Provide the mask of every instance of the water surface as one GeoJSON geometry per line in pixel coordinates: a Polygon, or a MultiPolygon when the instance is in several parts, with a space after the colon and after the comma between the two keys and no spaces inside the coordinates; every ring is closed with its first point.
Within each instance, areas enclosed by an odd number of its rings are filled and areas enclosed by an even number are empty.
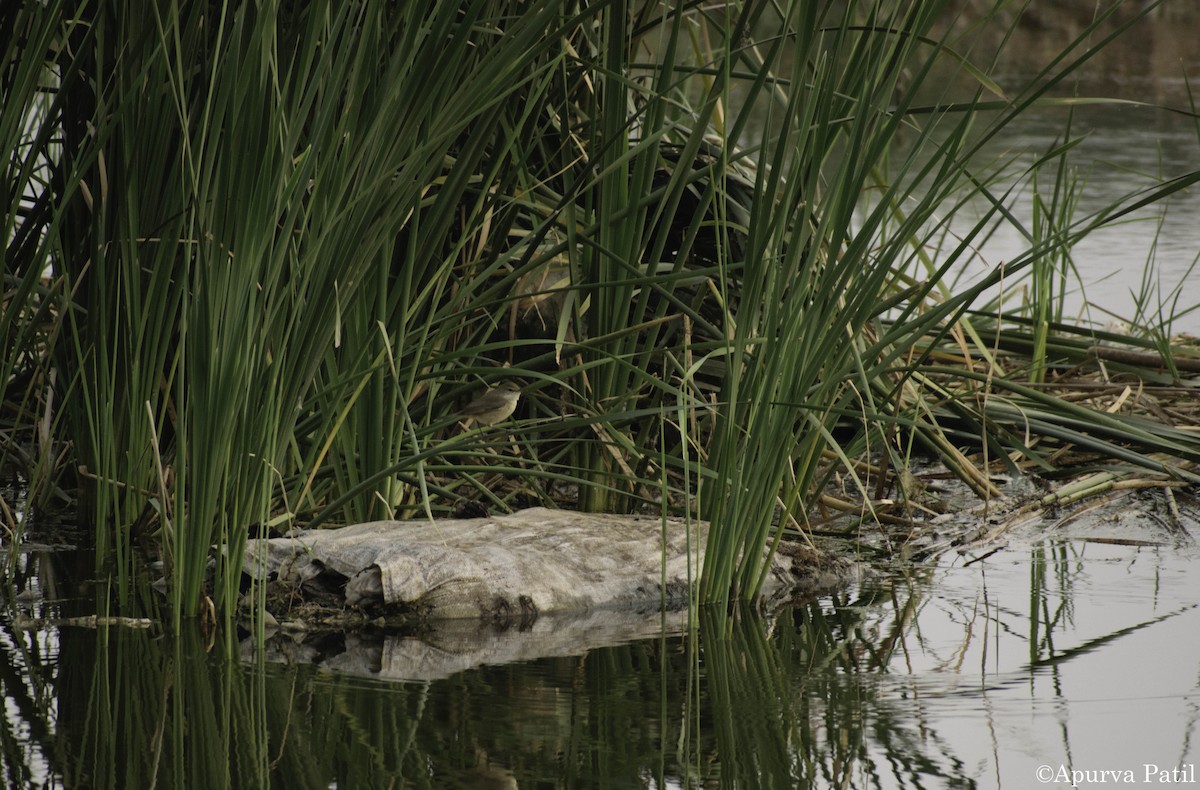
{"type": "Polygon", "coordinates": [[[76,572],[59,554],[24,554],[24,595],[9,599],[3,634],[6,709],[4,771],[11,787],[616,787],[936,787],[1025,788],[1039,786],[1038,771],[1175,769],[1195,764],[1200,711],[1200,597],[1194,502],[1182,500],[1186,521],[1179,525],[1162,498],[1147,495],[1117,501],[1059,526],[1048,523],[928,565],[887,569],[847,589],[767,618],[702,611],[692,630],[685,620],[654,636],[570,652],[557,640],[474,625],[407,638],[377,634],[276,634],[260,652],[249,641],[232,656],[195,628],[177,637],[135,628],[20,627],[17,615],[63,616],[74,604],[42,600],[40,579],[76,572]],[[527,657],[513,662],[514,645],[527,657]]]}

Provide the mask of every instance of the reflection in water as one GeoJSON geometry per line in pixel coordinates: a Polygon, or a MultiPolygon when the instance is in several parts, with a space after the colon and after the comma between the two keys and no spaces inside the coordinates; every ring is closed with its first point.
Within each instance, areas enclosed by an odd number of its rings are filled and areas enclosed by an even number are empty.
{"type": "MultiPolygon", "coordinates": [[[[1087,526],[1026,540],[974,563],[956,556],[935,567],[903,568],[765,620],[750,613],[701,612],[696,630],[562,654],[558,641],[548,640],[549,656],[499,665],[472,661],[470,668],[421,680],[389,680],[384,637],[328,635],[286,637],[295,646],[232,661],[193,631],[176,637],[123,628],[20,630],[9,621],[4,628],[8,720],[4,751],[6,777],[12,786],[129,787],[849,787],[1028,787],[1039,765],[1140,770],[1144,763],[1175,767],[1193,761],[1200,687],[1200,593],[1188,579],[1200,555],[1185,534],[1160,528],[1150,500],[1140,523],[1116,522],[1102,512],[1087,526]],[[374,665],[348,657],[375,654],[374,665]]],[[[484,644],[518,644],[522,636],[474,629],[484,644]]],[[[530,633],[523,651],[534,651],[542,635],[530,633]]],[[[455,648],[472,650],[463,631],[455,648]]]]}
{"type": "MultiPolygon", "coordinates": [[[[968,568],[960,564],[937,569],[930,578],[910,581],[895,576],[890,582],[897,601],[918,605],[912,629],[904,629],[902,652],[894,655],[878,689],[881,708],[888,707],[913,735],[931,733],[965,769],[960,778],[987,787],[1035,787],[1037,770],[1041,765],[1140,770],[1145,763],[1172,766],[1194,760],[1200,684],[1200,593],[1189,579],[1199,558],[1192,544],[1161,535],[1157,546],[1063,538],[1036,541],[1022,549],[1009,549],[968,568]]],[[[871,764],[889,765],[892,751],[881,742],[871,748],[871,764]]]]}

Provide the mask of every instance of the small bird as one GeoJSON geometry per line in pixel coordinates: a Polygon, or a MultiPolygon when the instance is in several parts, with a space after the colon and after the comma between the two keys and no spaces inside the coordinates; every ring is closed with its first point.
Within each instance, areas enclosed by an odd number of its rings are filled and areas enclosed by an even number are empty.
{"type": "Polygon", "coordinates": [[[520,386],[514,381],[506,380],[489,389],[468,404],[455,415],[460,419],[468,422],[468,427],[471,420],[489,426],[501,422],[512,415],[520,397],[520,386]]]}

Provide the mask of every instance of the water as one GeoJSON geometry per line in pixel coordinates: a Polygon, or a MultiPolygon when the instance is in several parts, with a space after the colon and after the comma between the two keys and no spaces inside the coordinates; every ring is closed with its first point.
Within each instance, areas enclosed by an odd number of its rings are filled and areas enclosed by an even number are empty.
{"type": "MultiPolygon", "coordinates": [[[[937,747],[948,780],[985,787],[1035,787],[1043,775],[1059,776],[1062,770],[1132,770],[1143,782],[1147,764],[1172,768],[1197,762],[1195,739],[1200,705],[1200,597],[1188,575],[1195,572],[1195,550],[1189,546],[1127,546],[1052,539],[1005,551],[973,567],[940,567],[917,589],[906,587],[905,593],[922,601],[911,629],[904,631],[902,657],[892,661],[878,692],[912,741],[937,747]]],[[[887,765],[886,749],[874,748],[873,763],[887,765]]],[[[900,781],[887,781],[877,786],[904,786],[900,781]]]]}
{"type": "MultiPolygon", "coordinates": [[[[1069,276],[1064,318],[1102,326],[1125,323],[1166,323],[1170,333],[1200,334],[1200,271],[1194,270],[1200,251],[1200,228],[1194,220],[1200,213],[1200,189],[1181,190],[1167,200],[1140,209],[1088,235],[1070,250],[1074,272],[1069,276]]],[[[1200,161],[1200,141],[1195,124],[1187,118],[1154,108],[1116,106],[1103,108],[1077,108],[1071,121],[1072,138],[1084,138],[1071,154],[1070,170],[1077,183],[1078,201],[1073,220],[1082,221],[1167,179],[1193,172],[1200,161]]],[[[1066,109],[1033,111],[980,152],[983,162],[1013,158],[1026,166],[1061,142],[1069,119],[1066,109]]],[[[978,250],[958,280],[967,284],[1004,262],[1013,261],[1030,247],[1020,229],[1004,221],[978,250]]],[[[1026,177],[1006,204],[1027,230],[1032,224],[1034,191],[1026,177]]],[[[981,218],[987,207],[981,200],[955,215],[951,227],[962,236],[981,218]]],[[[1046,197],[1053,188],[1053,171],[1042,174],[1041,190],[1046,197]]],[[[1022,299],[1016,292],[1006,302],[1015,308],[1022,299]]],[[[997,191],[1016,182],[1002,181],[997,191]]]]}
{"type": "MultiPolygon", "coordinates": [[[[1163,108],[1186,111],[1193,105],[1194,86],[1200,75],[1200,55],[1189,37],[1200,23],[1200,5],[1170,0],[1114,41],[1048,95],[1053,98],[1106,97],[1127,103],[1076,106],[1071,138],[1084,138],[1069,159],[1080,190],[1075,216],[1077,220],[1163,180],[1195,172],[1200,164],[1200,126],[1195,118],[1163,108]]],[[[1100,230],[1076,245],[1072,258],[1079,275],[1066,301],[1067,316],[1104,325],[1113,322],[1165,320],[1182,313],[1164,329],[1200,336],[1200,311],[1187,312],[1200,304],[1200,271],[1192,271],[1200,251],[1200,192],[1194,185],[1163,203],[1142,209],[1116,225],[1100,230]],[[1150,309],[1139,316],[1139,301],[1150,309]]],[[[1080,34],[1089,17],[1106,4],[1042,3],[1029,6],[1034,24],[1021,27],[1001,58],[997,81],[1010,90],[1024,84],[1061,53],[1060,48],[1080,34]]],[[[1034,109],[986,147],[980,161],[1012,156],[1027,164],[1062,142],[1069,114],[1062,108],[1034,109]]],[[[1011,261],[1029,247],[1018,231],[1004,226],[980,250],[964,279],[970,281],[1003,261],[1011,261]]],[[[1028,227],[1033,215],[1031,190],[1027,185],[1014,195],[1011,208],[1016,219],[1028,227]]],[[[961,231],[971,226],[971,211],[952,224],[961,231]]],[[[1108,25],[1090,43],[1115,27],[1108,25]]],[[[997,24],[995,31],[999,36],[1007,27],[997,24]]],[[[1043,180],[1042,189],[1048,191],[1053,184],[1043,180]]]]}
{"type": "Polygon", "coordinates": [[[1196,762],[1200,715],[1200,611],[1196,503],[1184,497],[1182,532],[1159,495],[1123,498],[1061,525],[1043,524],[963,555],[952,552],[933,565],[895,568],[770,619],[702,612],[697,627],[628,641],[556,622],[550,633],[495,632],[472,623],[414,638],[367,634],[277,634],[262,653],[246,644],[239,660],[196,629],[174,638],[150,628],[17,627],[14,615],[64,617],[86,599],[45,600],[38,578],[77,578],[83,561],[61,552],[23,554],[13,579],[34,593],[8,598],[3,634],[5,715],[3,778],[13,787],[613,787],[970,787],[989,788],[1068,787],[1070,782],[1038,783],[1039,769],[1055,778],[1076,771],[1129,770],[1142,782],[1147,764],[1184,772],[1196,762]]]}

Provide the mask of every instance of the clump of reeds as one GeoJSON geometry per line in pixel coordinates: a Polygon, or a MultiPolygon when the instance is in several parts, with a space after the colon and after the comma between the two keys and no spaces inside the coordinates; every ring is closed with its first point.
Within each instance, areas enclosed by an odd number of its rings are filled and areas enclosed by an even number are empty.
{"type": "Polygon", "coordinates": [[[4,35],[5,299],[0,334],[7,420],[3,451],[28,472],[37,503],[77,487],[85,496],[104,570],[117,580],[117,603],[131,606],[142,541],[164,556],[175,616],[194,615],[207,597],[228,613],[239,600],[241,550],[249,536],[308,524],[445,512],[470,499],[498,508],[545,500],[594,509],[631,509],[649,502],[713,520],[701,592],[709,600],[752,596],[762,582],[761,549],[803,522],[826,483],[869,457],[901,470],[914,450],[934,454],[985,498],[996,493],[986,469],[999,456],[1056,464],[1048,445],[1068,443],[1128,462],[1170,470],[1198,453],[1194,434],[1078,403],[1047,387],[1053,367],[1096,346],[1095,335],[1056,323],[1057,283],[1071,245],[1085,234],[1198,180],[1185,173],[1086,218],[1074,216],[1066,144],[1034,165],[1055,184],[1025,255],[957,294],[945,284],[992,222],[1009,216],[995,183],[1012,163],[980,164],[972,155],[1092,55],[1084,38],[1114,28],[1106,11],[1043,75],[1007,91],[989,77],[970,26],[954,25],[945,3],[868,0],[841,3],[575,4],[497,0],[467,4],[193,4],[169,11],[111,0],[72,13],[59,1],[6,16],[4,35]],[[525,388],[514,422],[462,432],[450,415],[477,388],[516,377],[525,388]],[[972,312],[991,284],[1034,270],[1033,307],[1017,316],[972,312]],[[981,196],[994,207],[964,238],[947,244],[946,216],[981,196]],[[1000,348],[1023,343],[1030,367],[1014,366],[1000,348]],[[965,448],[983,446],[992,456],[973,460],[965,448]]]}

